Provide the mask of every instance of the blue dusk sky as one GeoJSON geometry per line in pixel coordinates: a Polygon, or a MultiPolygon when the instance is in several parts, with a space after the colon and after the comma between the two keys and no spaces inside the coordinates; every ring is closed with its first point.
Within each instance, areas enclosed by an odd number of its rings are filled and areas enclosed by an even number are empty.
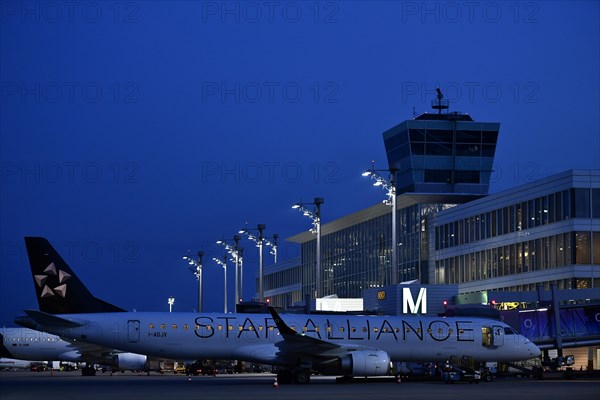
{"type": "MultiPolygon", "coordinates": [[[[10,324],[23,309],[37,308],[23,236],[43,236],[50,240],[96,296],[128,310],[168,311],[167,297],[175,297],[174,311],[194,311],[197,303],[197,283],[181,256],[204,250],[204,311],[223,310],[223,270],[210,259],[223,254],[214,241],[232,238],[242,227],[266,223],[266,236],[289,237],[310,228],[310,220],[291,208],[291,204],[323,196],[322,219],[324,223],[383,201],[384,194],[360,174],[375,161],[376,168],[388,167],[381,133],[417,113],[428,112],[438,86],[450,101],[450,110],[469,113],[475,120],[501,123],[490,192],[494,193],[569,169],[600,169],[600,43],[600,3],[596,1],[477,1],[473,2],[363,1],[116,1],[47,2],[0,1],[0,324],[10,324]]],[[[252,299],[259,255],[251,242],[245,240],[244,299],[252,299]]],[[[280,240],[280,259],[299,256],[297,245],[280,240]]],[[[233,266],[228,268],[230,310],[233,303],[233,266]]],[[[273,259],[265,252],[265,265],[273,259]]]]}

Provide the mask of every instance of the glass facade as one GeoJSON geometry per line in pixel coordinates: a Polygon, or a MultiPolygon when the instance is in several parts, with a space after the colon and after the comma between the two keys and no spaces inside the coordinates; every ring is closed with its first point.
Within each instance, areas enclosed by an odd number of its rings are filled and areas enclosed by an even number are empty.
{"type": "MultiPolygon", "coordinates": [[[[484,211],[469,215],[466,210],[462,217],[436,225],[433,234],[435,254],[435,282],[442,284],[466,284],[476,282],[489,286],[489,279],[508,277],[522,278],[526,273],[530,282],[533,275],[536,282],[517,285],[504,279],[499,280],[503,283],[487,290],[534,290],[537,283],[547,287],[554,281],[560,289],[569,289],[598,287],[600,272],[600,224],[597,220],[600,215],[600,189],[587,187],[571,187],[566,189],[518,201],[505,200],[501,206],[483,207],[484,211]],[[551,270],[572,276],[562,279],[549,280],[542,277],[555,274],[551,270]],[[571,267],[590,266],[588,273],[571,267]],[[510,238],[510,244],[504,238],[510,238]]],[[[554,186],[549,182],[548,187],[554,186]]]]}
{"type": "Polygon", "coordinates": [[[592,210],[590,206],[594,202],[589,194],[600,197],[600,190],[592,190],[584,188],[577,188],[558,192],[502,207],[439,226],[435,228],[435,250],[446,249],[498,236],[546,225],[551,223],[563,221],[573,218],[590,218],[592,210]]]}
{"type": "MultiPolygon", "coordinates": [[[[391,283],[391,210],[385,214],[357,223],[353,225],[322,236],[321,241],[321,267],[323,287],[323,295],[335,294],[343,298],[358,298],[363,296],[363,289],[386,286],[391,283]]],[[[423,283],[427,283],[428,279],[427,267],[428,263],[428,238],[426,224],[428,215],[454,205],[442,204],[415,204],[397,210],[397,225],[398,277],[399,281],[419,280],[423,283]]],[[[301,244],[302,272],[302,289],[304,293],[315,293],[316,238],[301,244]]]]}

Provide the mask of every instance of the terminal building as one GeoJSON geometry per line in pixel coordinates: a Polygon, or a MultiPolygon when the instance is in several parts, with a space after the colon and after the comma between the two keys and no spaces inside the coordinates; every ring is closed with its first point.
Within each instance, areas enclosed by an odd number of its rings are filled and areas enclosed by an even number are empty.
{"type": "MultiPolygon", "coordinates": [[[[317,292],[316,281],[317,238],[311,231],[301,232],[286,240],[300,244],[300,257],[264,267],[264,294],[274,306],[287,307],[314,299],[316,293],[343,298],[363,298],[365,311],[402,313],[401,295],[403,283],[411,282],[413,297],[417,299],[415,285],[427,288],[429,296],[438,300],[427,308],[430,314],[439,313],[443,301],[451,304],[495,302],[505,308],[533,308],[555,287],[563,304],[600,303],[600,170],[570,170],[494,194],[488,194],[500,124],[495,122],[476,122],[467,114],[440,112],[447,107],[439,95],[433,104],[439,113],[422,115],[399,124],[382,133],[390,171],[395,180],[396,196],[396,243],[397,265],[392,266],[392,211],[389,205],[380,203],[324,224],[320,228],[321,289],[317,292]]],[[[600,334],[600,320],[597,313],[591,335],[600,334]]],[[[599,340],[594,349],[594,367],[598,368],[599,340]]]]}

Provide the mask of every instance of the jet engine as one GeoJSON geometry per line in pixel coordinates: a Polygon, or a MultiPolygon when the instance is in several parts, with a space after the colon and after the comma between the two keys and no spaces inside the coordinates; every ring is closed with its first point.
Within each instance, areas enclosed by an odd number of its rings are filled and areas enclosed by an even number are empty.
{"type": "Polygon", "coordinates": [[[133,353],[120,353],[115,356],[115,364],[119,370],[144,370],[147,360],[147,356],[133,353]]]}
{"type": "Polygon", "coordinates": [[[384,351],[354,351],[339,359],[343,373],[355,376],[382,376],[388,374],[390,366],[390,356],[384,351]]]}

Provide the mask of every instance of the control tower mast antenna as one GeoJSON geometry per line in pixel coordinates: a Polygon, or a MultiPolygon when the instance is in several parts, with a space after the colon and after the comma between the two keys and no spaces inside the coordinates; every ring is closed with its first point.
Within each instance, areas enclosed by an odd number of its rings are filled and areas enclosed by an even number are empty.
{"type": "Polygon", "coordinates": [[[443,95],[440,89],[441,88],[436,88],[437,94],[437,100],[433,100],[432,103],[432,108],[438,110],[438,114],[441,114],[443,108],[447,110],[449,107],[449,101],[443,99],[443,95]]]}

